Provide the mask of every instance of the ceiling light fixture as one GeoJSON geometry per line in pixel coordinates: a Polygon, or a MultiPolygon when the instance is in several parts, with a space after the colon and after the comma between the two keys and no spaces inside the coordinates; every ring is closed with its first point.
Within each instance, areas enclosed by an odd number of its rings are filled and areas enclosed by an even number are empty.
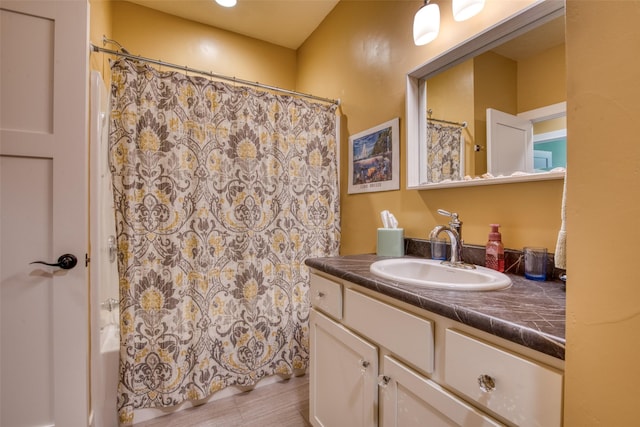
{"type": "Polygon", "coordinates": [[[483,8],[486,0],[453,0],[452,6],[453,12],[453,16],[455,21],[463,21],[468,19],[474,16],[480,12],[483,8]]]}
{"type": "Polygon", "coordinates": [[[237,4],[237,0],[215,0],[218,5],[225,7],[233,7],[237,4]]]}
{"type": "Polygon", "coordinates": [[[415,45],[419,46],[424,45],[434,40],[437,36],[439,32],[440,20],[440,13],[438,5],[434,4],[429,4],[429,0],[425,0],[424,5],[419,9],[414,18],[413,33],[415,45]]]}

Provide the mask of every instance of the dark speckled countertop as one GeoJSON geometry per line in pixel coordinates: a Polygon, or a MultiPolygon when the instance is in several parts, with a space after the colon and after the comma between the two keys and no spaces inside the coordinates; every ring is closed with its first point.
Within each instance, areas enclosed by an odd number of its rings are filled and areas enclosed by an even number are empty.
{"type": "Polygon", "coordinates": [[[399,300],[541,352],[563,360],[565,352],[565,291],[562,282],[552,281],[540,282],[528,280],[522,276],[509,274],[513,284],[507,289],[492,291],[454,291],[422,288],[380,278],[372,274],[369,269],[372,262],[385,258],[370,254],[307,259],[306,264],[310,267],[399,300]]]}

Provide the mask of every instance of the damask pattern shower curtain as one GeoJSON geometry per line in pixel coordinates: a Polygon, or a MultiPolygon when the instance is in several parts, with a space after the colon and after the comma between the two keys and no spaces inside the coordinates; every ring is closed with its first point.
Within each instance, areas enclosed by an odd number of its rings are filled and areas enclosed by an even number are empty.
{"type": "Polygon", "coordinates": [[[462,130],[460,126],[453,126],[430,122],[427,123],[427,141],[426,148],[428,169],[427,174],[428,182],[435,183],[445,180],[459,180],[463,179],[464,171],[464,166],[462,162],[462,158],[464,151],[464,139],[462,135],[462,130]]]}
{"type": "Polygon", "coordinates": [[[161,72],[128,59],[112,62],[112,104],[109,150],[113,178],[120,280],[121,342],[118,399],[120,422],[132,423],[134,408],[168,407],[189,400],[200,400],[229,385],[252,385],[262,377],[274,374],[288,375],[306,369],[308,362],[308,271],[303,261],[308,257],[338,255],[340,231],[335,107],[172,72],[161,72]]]}

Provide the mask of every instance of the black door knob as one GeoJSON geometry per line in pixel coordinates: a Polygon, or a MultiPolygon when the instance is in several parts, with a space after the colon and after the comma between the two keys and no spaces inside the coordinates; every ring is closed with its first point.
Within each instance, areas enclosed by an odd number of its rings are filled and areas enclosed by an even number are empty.
{"type": "Polygon", "coordinates": [[[70,254],[64,254],[59,257],[57,263],[49,263],[42,261],[36,261],[29,263],[32,264],[36,263],[54,267],[58,267],[62,269],[66,269],[66,270],[74,268],[77,264],[77,259],[74,255],[70,254]]]}

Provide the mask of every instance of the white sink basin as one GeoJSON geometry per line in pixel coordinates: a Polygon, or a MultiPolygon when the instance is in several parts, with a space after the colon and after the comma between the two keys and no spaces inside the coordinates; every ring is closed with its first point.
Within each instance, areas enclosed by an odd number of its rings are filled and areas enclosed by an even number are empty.
{"type": "Polygon", "coordinates": [[[455,290],[474,291],[503,289],[511,285],[511,279],[504,274],[488,268],[477,266],[473,269],[465,269],[443,264],[443,261],[437,260],[414,258],[393,258],[374,262],[369,269],[372,273],[383,278],[403,283],[431,288],[455,290]]]}

